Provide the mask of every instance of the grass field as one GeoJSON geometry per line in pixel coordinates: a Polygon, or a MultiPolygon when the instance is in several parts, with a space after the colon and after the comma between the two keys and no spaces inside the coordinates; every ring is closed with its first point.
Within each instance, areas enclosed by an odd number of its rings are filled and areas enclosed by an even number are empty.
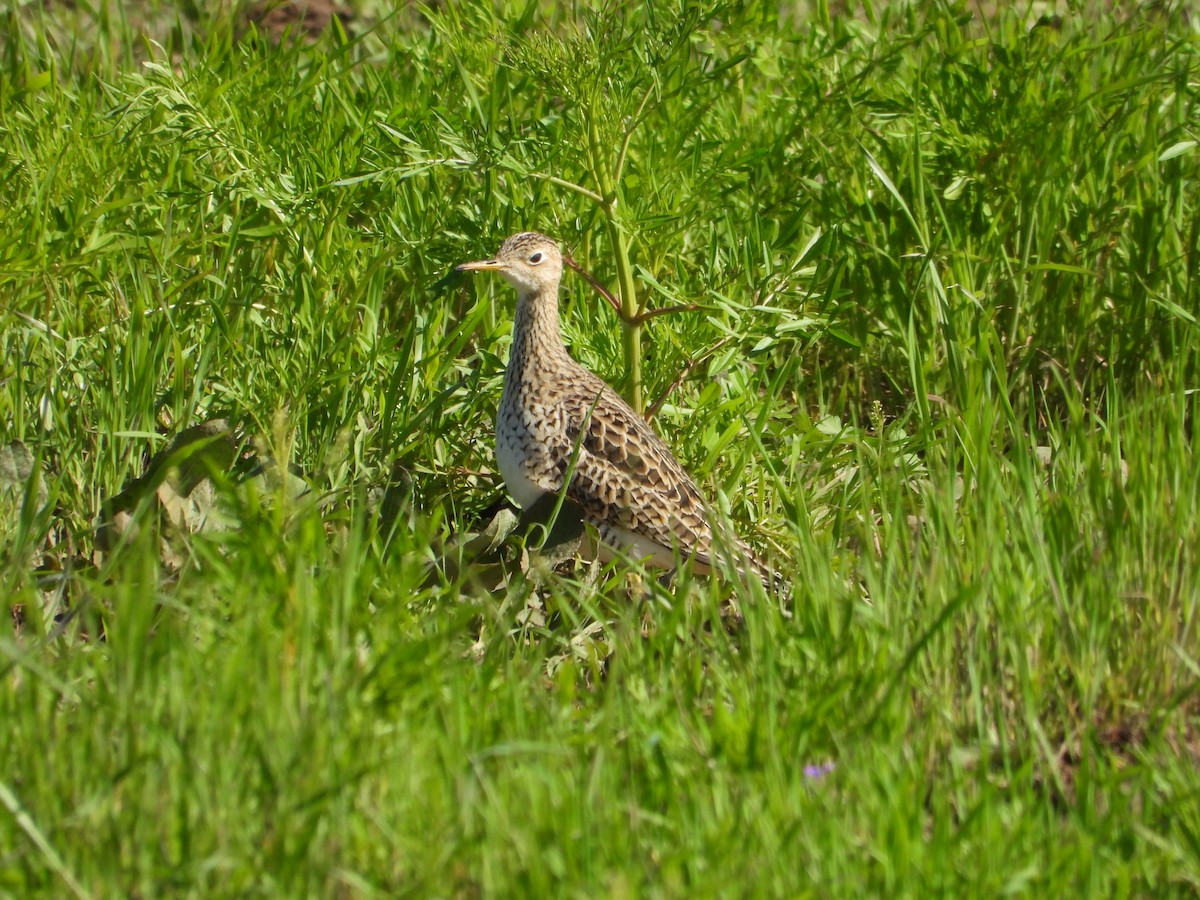
{"type": "Polygon", "coordinates": [[[1190,896],[1200,889],[1200,466],[1193,444],[1200,390],[1200,43],[1195,11],[1169,4],[1001,6],[945,3],[788,11],[773,3],[477,4],[354,5],[348,27],[277,45],[235,9],[99,3],[12,3],[0,16],[0,596],[0,896],[518,896],[1107,897],[1190,896]],[[634,312],[690,304],[632,329],[579,277],[565,282],[564,327],[575,356],[653,410],[655,425],[727,517],[795,586],[786,608],[735,578],[634,579],[626,567],[550,566],[514,536],[490,558],[462,548],[502,507],[490,436],[509,341],[513,296],[498,280],[454,278],[451,268],[527,228],[554,234],[634,312]],[[733,597],[745,622],[723,628],[721,610],[733,597]]]}

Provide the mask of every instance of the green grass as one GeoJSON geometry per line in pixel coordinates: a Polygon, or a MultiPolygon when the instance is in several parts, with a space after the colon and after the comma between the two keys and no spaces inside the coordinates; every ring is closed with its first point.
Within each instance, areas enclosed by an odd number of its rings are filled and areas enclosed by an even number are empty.
{"type": "Polygon", "coordinates": [[[598,11],[562,4],[439,5],[394,16],[366,3],[352,31],[279,48],[242,33],[232,12],[104,3],[11,5],[0,20],[0,438],[29,448],[37,473],[3,511],[0,586],[12,619],[0,632],[0,895],[531,896],[1161,896],[1200,890],[1200,525],[1200,466],[1193,444],[1200,385],[1197,41],[1186,9],[1071,7],[1054,23],[1023,7],[985,17],[967,3],[776,14],[776,5],[629,4],[598,11]],[[486,524],[503,495],[489,440],[508,341],[513,298],[502,285],[447,276],[526,227],[556,234],[601,282],[634,288],[643,309],[697,303],[698,310],[650,319],[633,348],[613,310],[576,277],[566,281],[565,333],[580,360],[628,390],[640,381],[657,427],[743,535],[773,558],[796,588],[787,611],[742,584],[700,579],[632,587],[622,569],[564,571],[543,581],[517,566],[485,585],[477,567],[442,567],[443,547],[486,524]],[[233,422],[243,462],[208,468],[224,528],[177,528],[150,495],[129,501],[134,526],[97,545],[96,523],[179,431],[218,417],[233,422]],[[719,625],[722,602],[737,595],[746,620],[732,635],[719,625]],[[285,464],[311,489],[299,494],[276,475],[285,464]]]}

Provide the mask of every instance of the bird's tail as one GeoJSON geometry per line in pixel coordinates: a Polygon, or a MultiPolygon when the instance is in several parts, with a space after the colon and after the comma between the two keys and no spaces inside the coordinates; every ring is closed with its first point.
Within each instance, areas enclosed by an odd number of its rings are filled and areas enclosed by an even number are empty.
{"type": "Polygon", "coordinates": [[[729,562],[742,576],[754,576],[760,581],[768,595],[785,602],[790,601],[792,594],[792,586],[780,571],[773,568],[765,559],[734,532],[726,526],[723,536],[729,562]]]}
{"type": "Polygon", "coordinates": [[[758,577],[767,593],[772,596],[783,601],[790,601],[792,592],[792,587],[781,572],[775,569],[745,542],[739,540],[736,550],[738,556],[746,560],[739,568],[746,574],[752,574],[758,577]],[[749,568],[749,572],[744,571],[749,568]]]}

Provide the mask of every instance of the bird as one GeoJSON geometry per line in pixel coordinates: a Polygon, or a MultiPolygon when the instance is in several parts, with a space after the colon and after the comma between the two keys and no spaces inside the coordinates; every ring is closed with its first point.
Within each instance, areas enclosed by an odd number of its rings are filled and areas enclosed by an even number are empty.
{"type": "Polygon", "coordinates": [[[696,573],[707,574],[718,567],[718,545],[728,552],[728,563],[743,575],[752,574],[770,591],[777,589],[779,577],[741,538],[728,533],[719,544],[714,535],[714,519],[694,480],[651,426],[605,381],[578,363],[568,352],[561,333],[559,291],[564,262],[558,243],[540,232],[521,232],[506,239],[493,258],[459,264],[460,272],[496,271],[517,291],[517,301],[511,346],[496,422],[496,458],[503,480],[512,497],[523,510],[562,493],[581,510],[584,521],[594,527],[601,541],[597,552],[603,562],[621,554],[654,568],[671,569],[688,559],[696,573]]]}

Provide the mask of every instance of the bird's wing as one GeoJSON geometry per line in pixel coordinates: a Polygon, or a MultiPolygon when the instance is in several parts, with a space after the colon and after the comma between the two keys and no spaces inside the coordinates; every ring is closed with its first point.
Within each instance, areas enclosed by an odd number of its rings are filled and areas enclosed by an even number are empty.
{"type": "MultiPolygon", "coordinates": [[[[581,367],[575,388],[560,399],[559,413],[563,416],[558,433],[565,436],[558,450],[566,459],[560,459],[559,470],[565,472],[574,456],[574,473],[565,495],[583,508],[586,518],[647,539],[667,551],[715,569],[713,532],[708,510],[694,481],[651,427],[609,385],[581,367]]],[[[726,533],[723,540],[733,554],[731,562],[757,576],[769,592],[790,593],[780,574],[774,570],[736,534],[726,533]]]]}
{"type": "Polygon", "coordinates": [[[559,411],[563,418],[563,445],[557,449],[569,460],[574,457],[574,472],[567,489],[567,497],[580,505],[589,519],[646,538],[669,552],[677,550],[682,558],[694,557],[702,565],[712,566],[712,534],[704,501],[695,483],[659,437],[608,385],[583,369],[574,388],[560,399],[559,411]]]}

